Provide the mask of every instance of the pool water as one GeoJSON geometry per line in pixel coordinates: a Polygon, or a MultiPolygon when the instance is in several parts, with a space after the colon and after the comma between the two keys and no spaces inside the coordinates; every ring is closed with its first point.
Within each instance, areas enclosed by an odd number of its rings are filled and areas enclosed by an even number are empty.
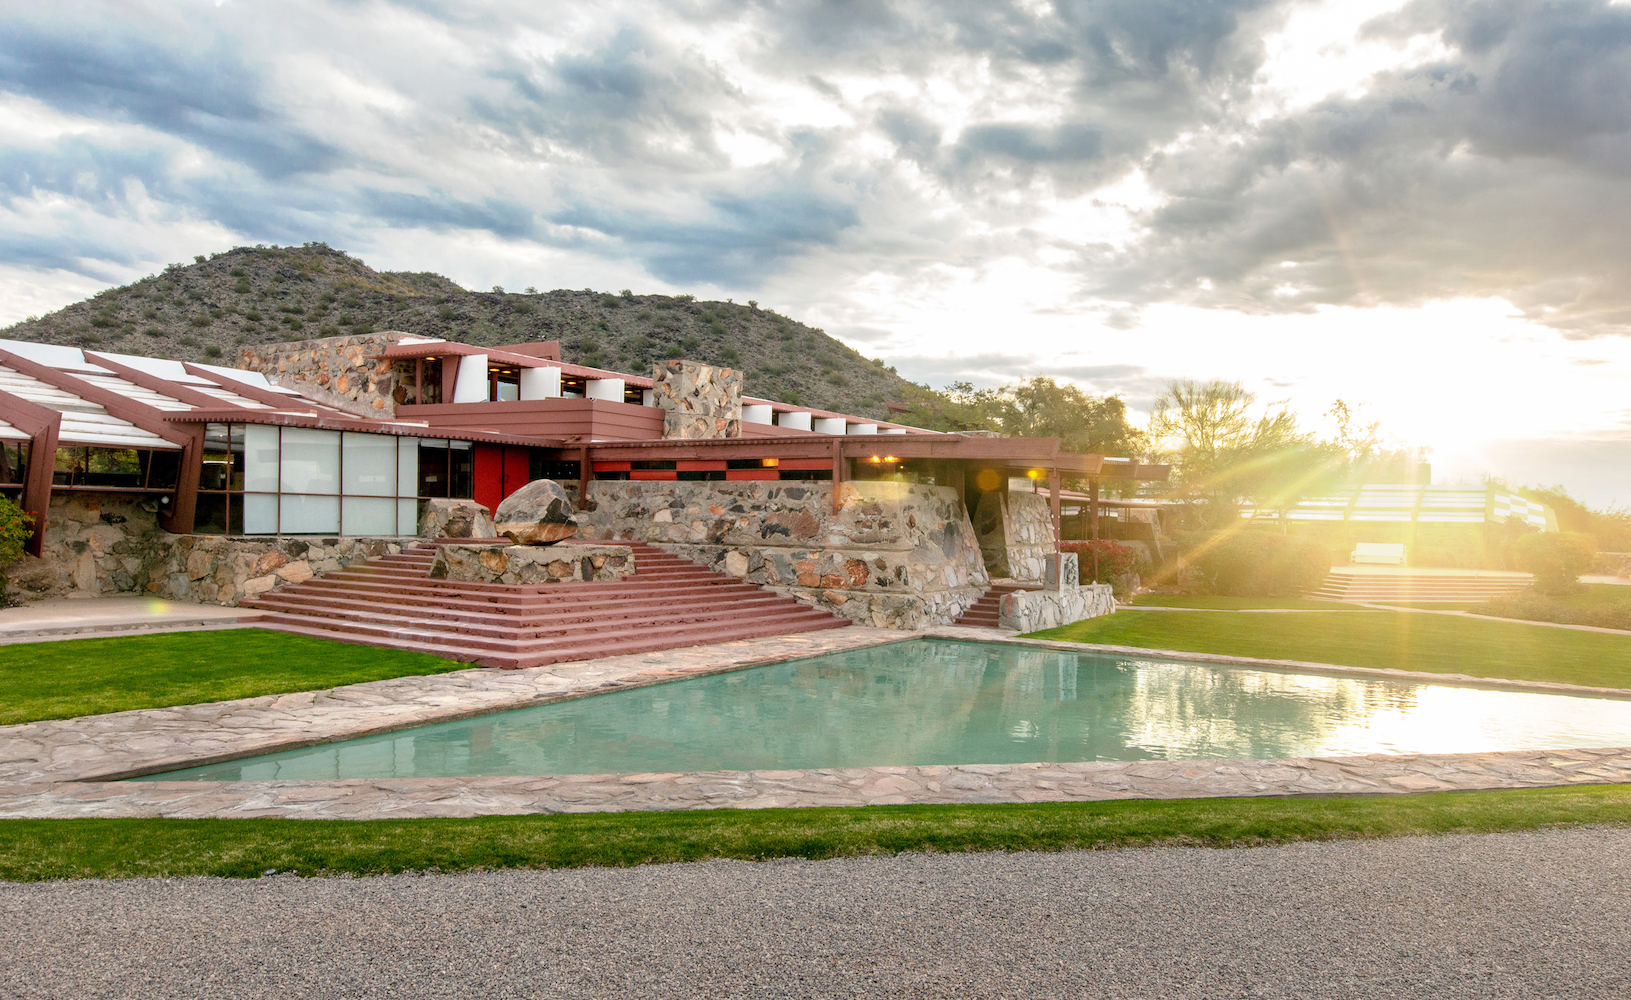
{"type": "Polygon", "coordinates": [[[1253,758],[1620,746],[1631,743],[1631,701],[1295,673],[971,642],[914,640],[541,706],[164,774],[144,780],[259,780],[793,769],[859,766],[1213,758],[1253,758]]]}

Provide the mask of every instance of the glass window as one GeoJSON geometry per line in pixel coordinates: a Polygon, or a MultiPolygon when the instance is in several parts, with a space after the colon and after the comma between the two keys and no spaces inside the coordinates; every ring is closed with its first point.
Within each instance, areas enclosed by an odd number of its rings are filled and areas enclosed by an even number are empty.
{"type": "Polygon", "coordinates": [[[397,454],[395,438],[385,435],[346,432],[342,438],[343,494],[358,496],[391,497],[396,495],[397,454]]]}
{"type": "Polygon", "coordinates": [[[252,424],[244,427],[244,441],[245,463],[243,488],[250,491],[273,492],[278,491],[279,449],[279,428],[275,426],[252,424]]]}
{"type": "Polygon", "coordinates": [[[397,438],[397,445],[397,496],[418,496],[419,470],[419,450],[417,440],[412,438],[397,438]]]}
{"type": "Polygon", "coordinates": [[[278,530],[278,497],[274,494],[247,493],[242,496],[243,512],[242,516],[244,532],[248,534],[275,534],[278,530]]]}
{"type": "Polygon", "coordinates": [[[231,487],[234,456],[231,447],[230,427],[226,424],[211,423],[206,425],[205,438],[199,489],[205,491],[225,491],[231,487]]]}
{"type": "Polygon", "coordinates": [[[339,497],[284,494],[279,497],[279,531],[284,534],[338,534],[340,529],[339,520],[339,497]]]}
{"type": "Polygon", "coordinates": [[[26,474],[30,441],[0,441],[0,484],[13,485],[22,485],[26,474]]]}
{"type": "Polygon", "coordinates": [[[397,503],[396,498],[382,497],[346,496],[342,498],[342,524],[345,535],[396,535],[397,503]]]}
{"type": "Polygon", "coordinates": [[[201,493],[197,496],[194,520],[194,532],[206,534],[225,534],[228,530],[227,517],[228,495],[224,493],[201,493]]]}
{"type": "Polygon", "coordinates": [[[418,499],[402,498],[397,501],[397,534],[404,535],[418,535],[419,512],[419,503],[418,499]]]}
{"type": "MultiPolygon", "coordinates": [[[[282,431],[279,490],[286,493],[315,494],[338,494],[340,490],[340,432],[285,426],[282,431]]],[[[317,528],[313,531],[337,530],[317,528]]],[[[286,521],[283,530],[290,531],[286,521]]]]}
{"type": "Polygon", "coordinates": [[[418,456],[419,482],[418,496],[433,498],[448,498],[448,441],[444,439],[419,439],[418,456]]]}
{"type": "Polygon", "coordinates": [[[450,441],[449,446],[449,491],[445,495],[454,498],[473,498],[473,444],[468,441],[450,441]]]}

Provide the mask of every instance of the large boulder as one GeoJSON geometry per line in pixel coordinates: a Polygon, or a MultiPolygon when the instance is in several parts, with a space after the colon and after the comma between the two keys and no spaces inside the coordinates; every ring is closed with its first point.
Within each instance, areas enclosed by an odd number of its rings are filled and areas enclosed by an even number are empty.
{"type": "Polygon", "coordinates": [[[575,535],[578,531],[573,502],[560,485],[552,480],[540,479],[528,483],[500,503],[495,519],[497,532],[521,545],[547,545],[575,535]]]}
{"type": "Polygon", "coordinates": [[[468,499],[431,499],[426,502],[426,507],[420,522],[420,536],[427,538],[496,538],[498,534],[491,513],[487,507],[468,499]]]}

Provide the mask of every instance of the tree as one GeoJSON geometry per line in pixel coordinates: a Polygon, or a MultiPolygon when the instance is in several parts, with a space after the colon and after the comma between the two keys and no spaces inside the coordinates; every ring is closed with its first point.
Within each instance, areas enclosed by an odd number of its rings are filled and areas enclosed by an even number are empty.
{"type": "Polygon", "coordinates": [[[1093,397],[1072,384],[1060,384],[1045,376],[1038,376],[1003,388],[996,393],[991,404],[996,420],[1004,434],[1015,437],[1059,437],[1062,450],[1075,453],[1126,456],[1142,451],[1143,435],[1127,421],[1125,403],[1117,396],[1093,397]]]}
{"type": "Polygon", "coordinates": [[[895,418],[898,423],[946,432],[985,430],[1013,437],[1059,437],[1064,451],[1084,454],[1131,455],[1142,449],[1143,435],[1127,421],[1125,405],[1119,397],[1094,397],[1071,384],[1061,384],[1046,376],[1041,376],[993,389],[976,389],[967,381],[953,382],[944,393],[915,385],[905,400],[911,409],[895,418]]]}
{"type": "Polygon", "coordinates": [[[1179,380],[1171,382],[1154,403],[1149,434],[1156,450],[1174,466],[1171,491],[1206,505],[1203,517],[1221,524],[1242,500],[1284,512],[1306,496],[1330,490],[1342,481],[1347,465],[1343,448],[1329,442],[1320,442],[1299,429],[1295,416],[1282,405],[1253,418],[1256,396],[1237,382],[1179,380]]]}

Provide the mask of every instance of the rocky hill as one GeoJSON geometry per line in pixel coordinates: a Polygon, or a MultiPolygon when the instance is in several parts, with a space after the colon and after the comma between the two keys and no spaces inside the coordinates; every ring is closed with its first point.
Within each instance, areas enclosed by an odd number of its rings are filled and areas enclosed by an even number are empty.
{"type": "Polygon", "coordinates": [[[377,272],[356,258],[318,243],[299,247],[239,247],[105,292],[42,317],[31,318],[0,331],[0,338],[74,345],[98,350],[228,364],[241,346],[391,329],[483,346],[552,339],[561,341],[565,361],[647,375],[654,360],[680,356],[744,370],[746,394],[872,417],[886,418],[885,401],[902,398],[912,387],[879,361],[870,361],[822,331],[750,304],[694,301],[691,297],[571,290],[469,291],[437,273],[377,272]]]}

